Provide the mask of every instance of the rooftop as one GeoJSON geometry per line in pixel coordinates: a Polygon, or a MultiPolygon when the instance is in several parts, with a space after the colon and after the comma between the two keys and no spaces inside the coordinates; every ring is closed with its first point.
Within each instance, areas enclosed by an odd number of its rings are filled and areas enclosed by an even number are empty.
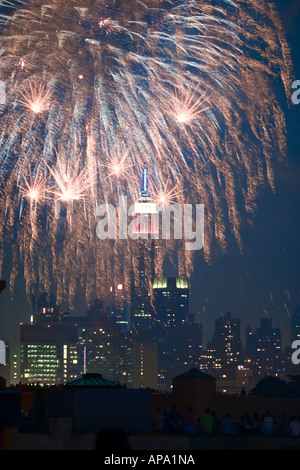
{"type": "Polygon", "coordinates": [[[178,378],[189,378],[206,379],[213,379],[213,377],[209,375],[198,369],[194,368],[188,371],[177,376],[175,377],[178,378]]]}
{"type": "Polygon", "coordinates": [[[108,380],[104,378],[101,374],[93,373],[86,373],[80,378],[66,384],[66,387],[84,387],[105,388],[120,388],[120,385],[114,382],[108,380]]]}

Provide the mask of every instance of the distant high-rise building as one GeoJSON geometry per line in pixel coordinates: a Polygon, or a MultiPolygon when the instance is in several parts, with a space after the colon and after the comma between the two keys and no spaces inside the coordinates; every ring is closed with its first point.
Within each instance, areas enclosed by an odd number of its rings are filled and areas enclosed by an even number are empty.
{"type": "Polygon", "coordinates": [[[293,341],[298,340],[300,339],[300,307],[298,307],[293,313],[291,320],[291,343],[293,343],[293,341]]]}
{"type": "Polygon", "coordinates": [[[22,383],[26,383],[61,384],[79,377],[85,373],[98,373],[113,381],[119,381],[120,349],[120,328],[115,319],[103,310],[101,302],[97,300],[88,311],[88,315],[75,317],[63,316],[58,319],[54,316],[45,322],[43,316],[37,316],[33,324],[21,325],[21,336],[20,351],[14,361],[14,380],[17,373],[18,363],[20,368],[20,379],[22,383]]]}
{"type": "Polygon", "coordinates": [[[157,342],[153,337],[151,331],[138,334],[134,332],[130,333],[128,340],[126,355],[126,367],[128,374],[128,379],[127,383],[129,387],[136,388],[149,388],[157,390],[158,386],[158,347],[157,342]]]}
{"type": "Polygon", "coordinates": [[[148,240],[136,240],[134,247],[136,254],[134,262],[135,264],[135,269],[132,274],[131,295],[131,329],[139,332],[152,330],[154,320],[151,296],[152,285],[155,269],[154,265],[155,253],[155,245],[154,240],[150,239],[148,240]]]}
{"type": "Polygon", "coordinates": [[[78,333],[78,342],[83,350],[84,366],[84,373],[97,373],[101,374],[108,379],[112,381],[119,381],[120,355],[120,328],[115,319],[108,315],[101,315],[88,318],[82,317],[77,318],[73,317],[72,321],[76,321],[76,325],[78,333]]]}
{"type": "Polygon", "coordinates": [[[209,343],[208,350],[210,350],[213,357],[213,368],[216,374],[220,377],[232,380],[236,379],[237,365],[241,359],[240,323],[240,319],[232,317],[231,312],[225,314],[215,320],[215,329],[212,340],[209,343]]]}
{"type": "Polygon", "coordinates": [[[15,385],[19,383],[20,381],[20,371],[21,367],[20,358],[20,352],[21,348],[20,344],[14,344],[10,346],[10,359],[9,363],[10,371],[10,383],[11,385],[15,385]]]}
{"type": "Polygon", "coordinates": [[[94,303],[89,306],[87,313],[88,318],[100,318],[107,313],[106,309],[105,309],[103,301],[99,299],[95,299],[94,303]]]}
{"type": "Polygon", "coordinates": [[[158,348],[158,389],[161,391],[170,391],[172,384],[172,379],[179,374],[192,368],[200,368],[201,364],[202,346],[202,325],[188,320],[184,324],[172,325],[167,327],[163,326],[159,326],[155,331],[154,335],[157,340],[158,348]]]}
{"type": "Polygon", "coordinates": [[[78,377],[82,371],[82,362],[80,365],[80,359],[82,355],[78,349],[78,333],[75,325],[63,324],[36,324],[20,325],[20,379],[21,383],[38,383],[46,385],[54,385],[64,383],[78,377]]]}
{"type": "Polygon", "coordinates": [[[37,315],[33,316],[38,320],[39,323],[44,322],[49,322],[59,321],[63,315],[61,311],[60,306],[58,305],[54,296],[49,296],[48,293],[41,293],[37,301],[37,315]]]}
{"type": "Polygon", "coordinates": [[[125,290],[125,284],[120,282],[114,284],[110,286],[109,305],[109,311],[112,316],[116,319],[116,323],[120,326],[122,332],[126,333],[130,330],[129,321],[129,307],[125,290]]]}
{"type": "Polygon", "coordinates": [[[250,325],[248,325],[246,329],[246,346],[245,351],[247,358],[251,359],[252,361],[256,356],[256,336],[252,329],[250,325]]]}
{"type": "Polygon", "coordinates": [[[176,277],[167,277],[163,278],[156,278],[153,283],[153,309],[154,313],[153,332],[158,344],[158,389],[161,391],[170,390],[172,385],[172,379],[177,375],[188,369],[196,367],[200,367],[200,359],[202,351],[202,325],[198,323],[194,323],[194,318],[189,312],[189,287],[187,279],[176,277]]]}
{"type": "Polygon", "coordinates": [[[175,278],[168,278],[166,277],[161,279],[155,279],[153,285],[154,306],[155,314],[155,323],[158,325],[162,325],[166,327],[182,325],[188,320],[189,314],[189,288],[187,279],[175,278]]]}
{"type": "Polygon", "coordinates": [[[134,212],[137,216],[132,223],[132,234],[137,238],[133,244],[133,261],[131,291],[131,322],[130,329],[138,332],[151,330],[153,323],[153,311],[151,297],[152,285],[155,273],[155,261],[157,246],[155,238],[158,234],[157,218],[158,214],[157,206],[153,200],[150,192],[148,188],[148,170],[144,169],[142,175],[142,183],[139,200],[134,204],[134,212]]]}
{"type": "Polygon", "coordinates": [[[281,363],[281,333],[279,328],[273,328],[272,323],[272,319],[266,318],[262,318],[260,328],[256,329],[255,333],[256,341],[256,351],[254,360],[256,367],[255,373],[257,378],[267,375],[275,375],[280,371],[281,363]]]}

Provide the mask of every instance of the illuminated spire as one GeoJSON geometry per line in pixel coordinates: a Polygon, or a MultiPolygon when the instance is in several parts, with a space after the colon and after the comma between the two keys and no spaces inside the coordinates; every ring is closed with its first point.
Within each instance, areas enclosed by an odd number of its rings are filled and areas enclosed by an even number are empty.
{"type": "Polygon", "coordinates": [[[142,188],[141,195],[144,196],[149,197],[150,195],[150,193],[148,189],[148,170],[146,169],[144,169],[142,175],[142,188]]]}

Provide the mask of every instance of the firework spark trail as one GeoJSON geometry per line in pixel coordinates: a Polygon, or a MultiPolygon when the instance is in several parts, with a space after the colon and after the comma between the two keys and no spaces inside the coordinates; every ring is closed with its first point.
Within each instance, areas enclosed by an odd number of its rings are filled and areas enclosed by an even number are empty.
{"type": "MultiPolygon", "coordinates": [[[[10,282],[13,288],[19,265],[23,263],[28,295],[34,294],[37,283],[49,290],[52,278],[56,280],[59,301],[65,299],[72,304],[78,284],[85,287],[87,300],[105,293],[114,277],[129,280],[131,271],[137,272],[136,256],[138,248],[131,240],[101,241],[96,239],[96,207],[104,201],[117,206],[119,196],[123,194],[135,201],[139,197],[140,174],[146,166],[153,178],[155,188],[165,188],[168,183],[177,190],[177,203],[205,204],[205,257],[209,260],[215,247],[225,251],[230,231],[242,249],[240,227],[242,218],[253,221],[258,193],[267,183],[275,190],[274,160],[281,157],[286,150],[284,114],[276,97],[276,89],[288,90],[291,70],[289,51],[277,15],[271,2],[237,0],[233,1],[155,0],[89,0],[72,2],[31,0],[22,2],[12,15],[0,19],[3,30],[0,55],[1,77],[7,83],[7,104],[0,117],[0,221],[0,268],[3,262],[6,247],[11,247],[14,264],[10,282]],[[47,197],[33,206],[23,189],[31,176],[33,181],[44,181],[47,197]],[[19,229],[14,239],[16,223],[19,229]]],[[[164,256],[177,251],[179,275],[188,277],[192,271],[193,255],[184,251],[183,244],[160,240],[155,249],[157,275],[163,275],[164,256]]]]}
{"type": "Polygon", "coordinates": [[[22,104],[31,111],[36,114],[42,113],[49,109],[51,105],[51,92],[45,90],[43,84],[41,84],[35,88],[30,84],[30,92],[22,94],[23,101],[20,101],[20,104],[22,104]]]}

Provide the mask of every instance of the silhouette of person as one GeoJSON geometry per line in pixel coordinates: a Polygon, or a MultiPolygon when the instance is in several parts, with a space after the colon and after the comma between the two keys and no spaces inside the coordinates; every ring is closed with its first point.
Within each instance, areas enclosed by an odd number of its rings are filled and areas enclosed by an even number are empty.
{"type": "Polygon", "coordinates": [[[246,414],[242,416],[241,423],[242,433],[247,434],[249,434],[251,429],[251,421],[248,413],[246,413],[246,414]]]}
{"type": "Polygon", "coordinates": [[[274,431],[274,420],[273,416],[271,416],[269,411],[266,411],[266,413],[263,419],[263,431],[265,435],[273,435],[274,431]]]}
{"type": "Polygon", "coordinates": [[[291,420],[289,424],[290,436],[293,437],[300,437],[300,417],[297,418],[295,415],[291,420]]]}
{"type": "Polygon", "coordinates": [[[153,418],[153,432],[156,433],[163,433],[164,431],[164,421],[165,417],[164,413],[162,413],[159,407],[156,409],[156,413],[153,418]]]}
{"type": "Polygon", "coordinates": [[[256,435],[260,433],[261,429],[261,422],[258,413],[254,413],[252,423],[252,433],[256,435]]]}
{"type": "Polygon", "coordinates": [[[184,431],[186,435],[189,435],[194,434],[195,430],[195,424],[194,415],[192,411],[192,407],[189,407],[187,411],[184,415],[184,431]]]}
{"type": "Polygon", "coordinates": [[[171,410],[168,415],[168,428],[169,432],[174,433],[178,433],[182,432],[182,428],[183,424],[181,415],[179,411],[177,410],[175,405],[172,405],[171,410]]]}
{"type": "Polygon", "coordinates": [[[214,424],[214,420],[210,413],[210,410],[206,408],[205,413],[202,417],[201,420],[202,429],[205,434],[212,434],[213,432],[214,424]]]}
{"type": "Polygon", "coordinates": [[[221,426],[221,433],[224,435],[232,435],[233,433],[233,422],[229,413],[227,416],[222,419],[221,426]]]}

